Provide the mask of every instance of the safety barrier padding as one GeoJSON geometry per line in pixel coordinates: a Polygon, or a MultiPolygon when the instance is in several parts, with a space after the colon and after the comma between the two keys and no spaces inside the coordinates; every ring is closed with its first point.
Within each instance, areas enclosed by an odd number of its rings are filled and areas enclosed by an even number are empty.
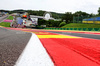
{"type": "Polygon", "coordinates": [[[42,29],[53,30],[73,30],[86,31],[100,31],[100,28],[44,28],[42,29]]]}

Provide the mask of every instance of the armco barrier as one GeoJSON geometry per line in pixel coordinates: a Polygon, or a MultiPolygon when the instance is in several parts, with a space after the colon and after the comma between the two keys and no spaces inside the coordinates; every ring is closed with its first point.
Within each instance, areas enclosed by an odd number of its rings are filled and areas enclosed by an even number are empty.
{"type": "Polygon", "coordinates": [[[73,28],[70,28],[70,30],[73,30],[73,28]]]}
{"type": "Polygon", "coordinates": [[[74,30],[77,30],[77,28],[74,28],[74,30]]]}
{"type": "Polygon", "coordinates": [[[83,28],[83,31],[86,31],[87,28],[83,28]]]}
{"type": "Polygon", "coordinates": [[[67,30],[70,30],[68,27],[67,30]]]}
{"type": "Polygon", "coordinates": [[[88,28],[89,31],[92,31],[94,29],[92,28],[88,28]]]}
{"type": "Polygon", "coordinates": [[[100,31],[100,28],[44,28],[42,29],[46,29],[49,30],[47,29],[52,30],[73,30],[86,31],[100,31]]]}
{"type": "Polygon", "coordinates": [[[82,30],[82,28],[78,28],[78,30],[82,30]]]}
{"type": "Polygon", "coordinates": [[[94,28],[94,31],[100,31],[100,28],[94,28]]]}

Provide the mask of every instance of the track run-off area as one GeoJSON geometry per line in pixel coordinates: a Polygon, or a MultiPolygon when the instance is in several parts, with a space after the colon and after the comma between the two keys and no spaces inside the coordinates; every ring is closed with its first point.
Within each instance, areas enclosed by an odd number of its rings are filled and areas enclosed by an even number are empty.
{"type": "MultiPolygon", "coordinates": [[[[87,35],[100,36],[100,33],[98,32],[91,32],[75,31],[59,30],[45,30],[33,29],[29,29],[13,28],[6,28],[4,29],[16,30],[20,31],[29,32],[36,34],[39,39],[41,42],[43,46],[46,50],[55,66],[100,66],[100,39],[98,38],[89,37],[89,38],[84,36],[82,37],[81,35],[79,36],[75,35],[77,36],[73,35],[74,33],[81,34],[83,34],[87,36],[87,35]],[[72,33],[72,35],[70,34],[66,34],[68,33],[72,33]],[[60,33],[61,32],[63,33],[60,33]]],[[[33,41],[34,43],[34,40],[33,41]]]]}

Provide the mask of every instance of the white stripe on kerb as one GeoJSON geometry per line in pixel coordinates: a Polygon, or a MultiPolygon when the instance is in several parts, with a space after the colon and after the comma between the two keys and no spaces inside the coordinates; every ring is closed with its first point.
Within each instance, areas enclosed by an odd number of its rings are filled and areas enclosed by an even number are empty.
{"type": "Polygon", "coordinates": [[[36,35],[32,33],[32,35],[27,45],[22,53],[14,66],[54,66],[53,62],[52,61],[47,53],[45,49],[36,35]]]}

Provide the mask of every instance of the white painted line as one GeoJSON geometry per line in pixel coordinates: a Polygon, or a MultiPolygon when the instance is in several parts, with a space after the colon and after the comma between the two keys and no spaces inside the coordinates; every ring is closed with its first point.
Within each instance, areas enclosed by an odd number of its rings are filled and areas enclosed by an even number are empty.
{"type": "Polygon", "coordinates": [[[36,35],[32,33],[32,35],[27,45],[22,53],[14,66],[54,66],[53,62],[52,61],[47,53],[45,49],[36,35]]]}

